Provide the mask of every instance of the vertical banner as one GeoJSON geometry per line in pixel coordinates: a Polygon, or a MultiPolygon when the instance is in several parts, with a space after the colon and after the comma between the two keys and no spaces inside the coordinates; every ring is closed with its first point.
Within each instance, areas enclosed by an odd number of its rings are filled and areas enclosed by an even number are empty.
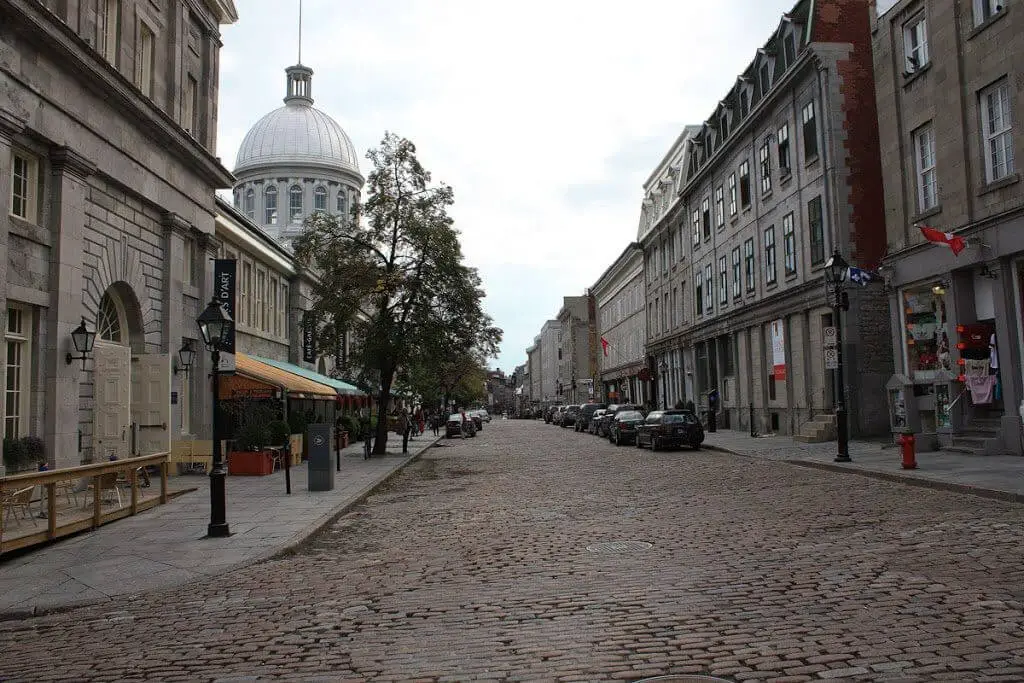
{"type": "MultiPolygon", "coordinates": [[[[214,271],[214,297],[225,309],[233,321],[237,321],[236,300],[237,276],[237,261],[233,259],[216,259],[214,271]]],[[[235,341],[235,327],[233,323],[220,350],[219,373],[233,373],[236,369],[235,354],[236,350],[235,341]]]]}
{"type": "Polygon", "coordinates": [[[317,359],[316,354],[316,322],[315,317],[312,311],[307,310],[303,312],[302,327],[302,345],[303,361],[309,363],[315,363],[317,359]]]}
{"type": "Polygon", "coordinates": [[[781,318],[771,322],[772,357],[773,361],[773,375],[775,380],[782,381],[786,381],[785,341],[784,322],[781,318]]]}

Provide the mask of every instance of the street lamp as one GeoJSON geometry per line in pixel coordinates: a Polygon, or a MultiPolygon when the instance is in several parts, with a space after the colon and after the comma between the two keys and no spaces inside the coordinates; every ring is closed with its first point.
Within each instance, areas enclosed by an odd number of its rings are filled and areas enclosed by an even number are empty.
{"type": "Polygon", "coordinates": [[[71,332],[72,341],[75,351],[82,355],[75,356],[69,352],[66,355],[66,364],[70,364],[75,360],[81,360],[84,369],[88,354],[92,352],[96,335],[94,331],[89,331],[86,325],[84,318],[82,318],[80,325],[71,332]]]}
{"type": "Polygon", "coordinates": [[[669,408],[669,400],[667,394],[669,390],[669,384],[666,375],[669,371],[669,365],[663,356],[662,360],[657,365],[657,375],[662,381],[662,409],[667,411],[669,408]]]}
{"type": "Polygon", "coordinates": [[[218,424],[219,372],[220,350],[229,337],[233,326],[233,320],[216,298],[213,298],[197,320],[204,343],[211,352],[213,409],[211,430],[213,443],[212,458],[213,462],[210,475],[211,520],[208,526],[208,537],[225,537],[230,535],[229,527],[226,519],[225,475],[218,424]]]}
{"type": "Polygon", "coordinates": [[[186,340],[178,351],[179,364],[174,371],[175,375],[180,371],[187,375],[190,371],[195,359],[196,353],[192,345],[191,340],[186,340]]]}
{"type": "Polygon", "coordinates": [[[835,397],[835,411],[837,426],[837,454],[834,461],[843,463],[851,462],[848,447],[847,417],[845,402],[845,387],[843,367],[841,312],[849,309],[848,297],[843,287],[848,274],[849,266],[837,249],[825,264],[825,278],[832,295],[833,321],[836,332],[836,351],[837,359],[834,377],[835,397]]]}

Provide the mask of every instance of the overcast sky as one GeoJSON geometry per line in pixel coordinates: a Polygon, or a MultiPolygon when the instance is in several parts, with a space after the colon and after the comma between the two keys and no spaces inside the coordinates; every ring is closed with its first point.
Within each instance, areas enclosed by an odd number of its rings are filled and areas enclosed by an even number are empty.
{"type": "MultiPolygon", "coordinates": [[[[487,294],[484,307],[506,334],[495,366],[508,371],[526,360],[525,350],[546,320],[556,316],[564,296],[583,294],[636,236],[643,183],[686,124],[703,122],[796,0],[543,0],[375,0],[303,0],[302,62],[314,69],[312,90],[316,106],[340,122],[362,156],[389,130],[414,141],[424,166],[455,189],[454,216],[468,264],[479,268],[487,294]]],[[[283,102],[286,68],[298,58],[298,0],[235,0],[241,20],[223,29],[218,156],[232,169],[238,146],[251,124],[283,102]]],[[[359,165],[366,176],[369,163],[363,156],[359,165]]]]}

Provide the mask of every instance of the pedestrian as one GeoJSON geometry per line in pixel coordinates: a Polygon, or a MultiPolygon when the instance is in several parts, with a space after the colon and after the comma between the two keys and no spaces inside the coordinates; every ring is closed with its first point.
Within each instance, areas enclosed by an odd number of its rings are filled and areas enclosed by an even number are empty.
{"type": "Polygon", "coordinates": [[[465,440],[467,432],[469,428],[467,422],[467,416],[464,409],[460,409],[461,423],[461,438],[465,440]]]}
{"type": "Polygon", "coordinates": [[[402,453],[408,453],[408,442],[410,434],[411,426],[409,417],[405,409],[402,409],[399,414],[397,422],[397,430],[402,436],[402,453]]]}
{"type": "Polygon", "coordinates": [[[439,436],[439,431],[441,419],[441,415],[435,412],[431,417],[431,422],[433,433],[435,437],[439,436]]]}

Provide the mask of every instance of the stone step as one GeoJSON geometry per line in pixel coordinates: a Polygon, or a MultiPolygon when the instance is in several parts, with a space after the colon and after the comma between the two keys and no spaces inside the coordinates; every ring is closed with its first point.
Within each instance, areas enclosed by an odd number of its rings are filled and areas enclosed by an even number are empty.
{"type": "Polygon", "coordinates": [[[979,448],[963,445],[957,445],[953,446],[943,446],[940,450],[948,452],[965,454],[983,457],[987,454],[983,448],[979,448]]]}

